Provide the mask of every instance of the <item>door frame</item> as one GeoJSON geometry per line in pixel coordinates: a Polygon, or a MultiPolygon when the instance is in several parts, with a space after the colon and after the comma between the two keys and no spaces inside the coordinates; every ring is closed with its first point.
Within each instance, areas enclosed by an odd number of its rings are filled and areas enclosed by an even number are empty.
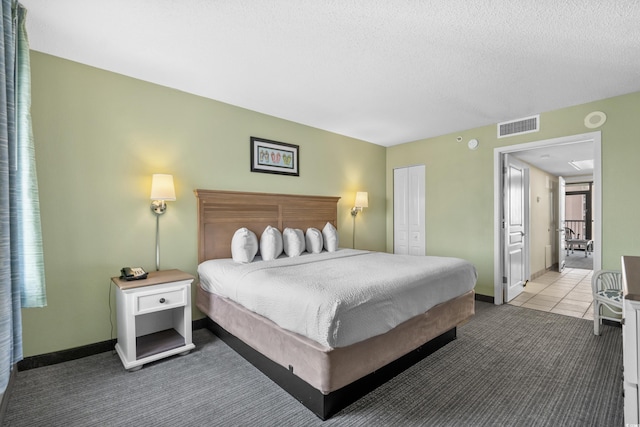
{"type": "Polygon", "coordinates": [[[594,271],[601,269],[602,248],[602,206],[601,145],[601,131],[592,132],[525,143],[508,146],[494,148],[494,304],[499,305],[504,304],[502,279],[503,275],[503,262],[502,257],[503,243],[501,237],[501,207],[503,192],[501,185],[501,178],[502,170],[501,163],[502,153],[513,153],[546,146],[563,145],[592,140],[594,145],[594,169],[593,173],[594,189],[593,195],[594,206],[593,219],[594,223],[593,232],[594,247],[593,252],[594,271]]]}
{"type": "Polygon", "coordinates": [[[557,272],[562,273],[566,267],[566,185],[566,180],[564,176],[557,176],[558,180],[557,193],[554,200],[557,205],[555,210],[554,208],[554,223],[556,232],[554,237],[558,240],[552,245],[558,251],[557,254],[558,263],[557,272]]]}

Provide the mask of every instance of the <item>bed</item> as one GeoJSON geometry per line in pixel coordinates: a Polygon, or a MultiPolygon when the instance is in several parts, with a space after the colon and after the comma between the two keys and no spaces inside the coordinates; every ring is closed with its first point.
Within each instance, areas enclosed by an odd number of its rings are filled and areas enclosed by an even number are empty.
{"type": "MultiPolygon", "coordinates": [[[[452,340],[456,338],[456,328],[474,314],[474,301],[475,269],[471,265],[472,273],[467,272],[455,279],[464,283],[455,294],[445,296],[443,300],[380,333],[368,337],[350,336],[345,340],[332,341],[309,337],[294,328],[280,326],[268,316],[245,307],[221,291],[213,289],[202,276],[196,290],[196,305],[206,316],[207,327],[237,352],[323,420],[327,419],[367,393],[452,340]]],[[[260,237],[266,226],[306,230],[310,228],[323,229],[327,223],[337,227],[337,197],[291,195],[205,190],[195,190],[198,206],[198,247],[199,269],[208,263],[227,263],[231,255],[231,240],[237,229],[245,227],[260,237]]],[[[342,250],[333,254],[321,253],[298,258],[306,261],[320,257],[329,258],[346,256],[350,260],[381,256],[395,257],[389,254],[382,255],[360,251],[342,250]]],[[[249,270],[260,270],[259,266],[252,263],[249,270]]],[[[321,259],[323,263],[344,261],[321,259]]],[[[281,261],[286,263],[299,262],[293,259],[281,261]]],[[[329,336],[338,335],[335,331],[329,331],[329,336]]],[[[270,305],[280,305],[279,300],[270,305]]]]}

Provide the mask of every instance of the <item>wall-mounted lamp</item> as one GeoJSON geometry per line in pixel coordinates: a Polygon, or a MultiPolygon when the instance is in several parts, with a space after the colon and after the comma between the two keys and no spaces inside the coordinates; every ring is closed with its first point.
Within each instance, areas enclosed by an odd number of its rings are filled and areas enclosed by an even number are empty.
{"type": "Polygon", "coordinates": [[[357,192],[356,195],[354,206],[351,210],[351,213],[353,217],[357,216],[358,212],[361,212],[363,208],[368,207],[368,192],[357,192]]]}
{"type": "Polygon", "coordinates": [[[351,214],[353,218],[353,223],[352,248],[356,249],[355,248],[355,234],[356,230],[355,225],[355,219],[358,213],[362,211],[364,207],[368,207],[368,192],[357,192],[356,195],[354,206],[351,210],[351,214]]]}
{"type": "Polygon", "coordinates": [[[151,197],[151,210],[156,216],[156,270],[159,271],[159,262],[160,258],[159,249],[159,219],[160,215],[164,214],[167,208],[166,201],[176,201],[175,190],[173,180],[173,176],[169,174],[155,174],[152,176],[151,197]]]}

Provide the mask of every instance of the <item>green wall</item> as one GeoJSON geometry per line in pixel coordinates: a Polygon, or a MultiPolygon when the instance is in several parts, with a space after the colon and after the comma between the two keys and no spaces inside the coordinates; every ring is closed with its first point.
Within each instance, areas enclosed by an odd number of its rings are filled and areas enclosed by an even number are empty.
{"type": "MultiPolygon", "coordinates": [[[[369,191],[369,207],[358,218],[356,242],[359,248],[385,251],[385,148],[372,144],[294,123],[32,51],[32,108],[42,220],[48,307],[23,310],[24,355],[29,356],[105,341],[111,338],[109,297],[114,298],[109,278],[118,275],[121,266],[141,266],[148,270],[155,269],[155,217],[149,209],[151,176],[154,172],[174,174],[177,200],[169,203],[167,213],[160,218],[161,269],[178,268],[195,275],[197,265],[196,204],[193,189],[211,189],[341,196],[337,211],[341,246],[351,247],[352,218],[349,213],[357,190],[369,191]],[[300,145],[300,177],[293,177],[250,172],[249,136],[254,136],[300,145]]],[[[203,316],[194,308],[194,319],[203,316]]]]}
{"type": "MultiPolygon", "coordinates": [[[[607,121],[600,129],[602,137],[602,268],[620,269],[620,255],[640,255],[640,222],[638,218],[640,199],[637,195],[640,181],[640,127],[640,92],[540,114],[540,132],[498,139],[495,125],[487,126],[387,148],[386,184],[388,202],[393,198],[393,168],[416,164],[426,164],[426,247],[428,255],[456,256],[468,259],[478,267],[479,276],[476,293],[493,296],[493,246],[493,156],[494,148],[594,131],[584,126],[584,117],[592,111],[599,110],[607,113],[607,121]],[[481,143],[476,151],[469,151],[465,142],[476,137],[481,143]],[[464,142],[456,142],[456,136],[461,136],[464,142]]],[[[387,250],[391,252],[393,245],[393,205],[387,202],[387,250]]]]}
{"type": "MultiPolygon", "coordinates": [[[[161,219],[161,269],[176,268],[196,274],[196,204],[193,188],[342,196],[338,209],[341,245],[351,246],[352,219],[349,213],[357,190],[369,191],[369,206],[357,218],[357,247],[391,252],[393,244],[393,167],[426,164],[426,253],[467,258],[479,268],[478,294],[493,295],[493,148],[587,132],[582,119],[591,111],[603,110],[609,118],[602,128],[603,234],[603,268],[619,268],[620,255],[640,255],[637,186],[640,181],[638,123],[640,115],[640,92],[541,114],[540,132],[497,140],[494,125],[385,148],[65,60],[32,51],[32,110],[40,191],[48,301],[46,309],[23,309],[23,332],[25,357],[109,340],[113,335],[110,322],[110,280],[125,264],[154,269],[155,218],[148,208],[152,173],[173,173],[178,197],[161,219]],[[249,140],[250,135],[300,145],[300,178],[249,172],[249,140]],[[466,149],[466,140],[478,138],[481,146],[475,152],[466,149]]],[[[202,317],[194,308],[194,318],[202,317]]]]}

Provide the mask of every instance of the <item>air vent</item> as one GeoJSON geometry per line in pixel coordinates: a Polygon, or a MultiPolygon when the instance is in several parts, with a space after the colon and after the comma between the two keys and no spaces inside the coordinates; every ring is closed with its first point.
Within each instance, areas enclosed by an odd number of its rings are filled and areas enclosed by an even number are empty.
{"type": "Polygon", "coordinates": [[[539,115],[527,117],[506,122],[498,123],[497,128],[497,136],[500,138],[539,131],[539,115]]]}

